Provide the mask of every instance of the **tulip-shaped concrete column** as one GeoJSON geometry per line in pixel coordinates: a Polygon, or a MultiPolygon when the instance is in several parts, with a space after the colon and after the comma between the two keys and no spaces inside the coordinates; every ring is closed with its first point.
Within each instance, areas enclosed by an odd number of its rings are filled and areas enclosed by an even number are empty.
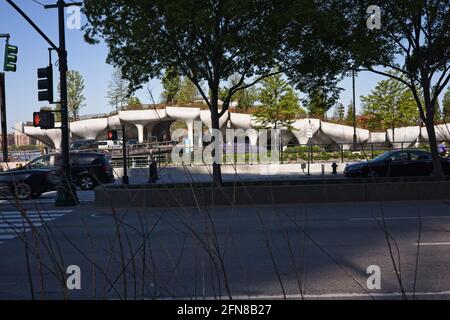
{"type": "Polygon", "coordinates": [[[84,139],[97,139],[100,134],[107,130],[108,126],[108,118],[100,118],[96,119],[92,119],[77,121],[70,124],[70,129],[73,134],[84,139]]]}
{"type": "Polygon", "coordinates": [[[167,112],[163,109],[159,109],[157,110],[152,110],[120,111],[119,114],[120,120],[135,125],[138,131],[138,139],[139,143],[143,143],[145,140],[144,131],[145,127],[150,125],[154,125],[159,122],[167,119],[167,112]]]}
{"type": "Polygon", "coordinates": [[[168,117],[175,120],[183,121],[186,123],[188,130],[187,135],[188,140],[187,144],[189,145],[191,151],[195,143],[194,138],[194,121],[199,120],[200,112],[200,108],[187,108],[171,107],[167,107],[166,110],[168,117]]]}

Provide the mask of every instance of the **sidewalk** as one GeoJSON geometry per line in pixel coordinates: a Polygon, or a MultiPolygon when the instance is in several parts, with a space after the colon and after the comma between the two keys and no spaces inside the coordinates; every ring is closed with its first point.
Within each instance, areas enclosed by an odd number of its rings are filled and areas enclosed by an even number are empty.
{"type": "MultiPolygon", "coordinates": [[[[346,164],[338,164],[337,175],[332,175],[332,163],[323,164],[323,169],[321,164],[312,164],[310,168],[311,175],[307,175],[307,167],[303,170],[300,164],[293,164],[253,165],[240,165],[236,167],[228,165],[222,165],[222,174],[224,182],[225,181],[283,180],[310,179],[327,178],[325,179],[341,178],[346,164]]],[[[194,165],[196,166],[176,167],[163,167],[158,170],[159,178],[159,183],[205,182],[212,182],[212,167],[206,165],[202,166],[194,165]]],[[[128,172],[129,179],[131,184],[145,184],[148,182],[149,170],[146,168],[130,168],[128,172]]],[[[123,176],[123,169],[114,168],[116,179],[116,183],[120,184],[123,176]]]]}

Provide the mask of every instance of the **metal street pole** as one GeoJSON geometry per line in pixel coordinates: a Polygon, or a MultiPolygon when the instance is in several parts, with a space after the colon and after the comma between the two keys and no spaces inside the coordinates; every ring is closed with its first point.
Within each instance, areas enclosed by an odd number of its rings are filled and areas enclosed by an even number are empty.
{"type": "Polygon", "coordinates": [[[357,139],[356,119],[356,98],[355,79],[355,70],[353,67],[352,72],[352,80],[353,98],[353,106],[352,104],[353,112],[353,122],[354,132],[353,139],[354,149],[356,149],[357,139]]]}
{"type": "Polygon", "coordinates": [[[64,0],[58,0],[57,4],[44,6],[45,9],[49,9],[58,8],[59,46],[58,48],[39,27],[28,17],[26,13],[11,0],[5,1],[12,6],[42,37],[52,48],[58,52],[60,68],[60,80],[61,130],[61,136],[62,140],[61,144],[62,164],[61,166],[63,178],[59,187],[56,200],[54,205],[59,207],[66,206],[75,206],[79,204],[75,186],[72,183],[69,156],[69,129],[67,103],[67,54],[65,42],[65,22],[64,11],[65,7],[74,6],[82,6],[83,4],[79,2],[77,3],[73,2],[66,4],[64,0]]]}
{"type": "Polygon", "coordinates": [[[8,139],[7,130],[6,107],[6,94],[5,77],[5,73],[1,72],[0,75],[0,103],[1,121],[2,143],[3,162],[8,162],[8,139]]]}
{"type": "Polygon", "coordinates": [[[125,125],[122,125],[122,141],[123,165],[123,181],[122,179],[123,185],[128,185],[129,183],[128,170],[127,155],[126,136],[126,129],[125,125]]]}
{"type": "MultiPolygon", "coordinates": [[[[79,205],[76,189],[72,182],[69,155],[69,125],[67,99],[67,73],[68,69],[67,62],[67,56],[65,34],[65,15],[64,10],[66,5],[64,0],[58,0],[57,5],[58,13],[59,35],[59,48],[58,52],[59,58],[60,84],[61,128],[61,139],[62,169],[63,177],[62,182],[58,189],[55,205],[58,207],[73,206],[79,205]]],[[[44,8],[52,8],[56,7],[52,5],[51,6],[47,6],[44,8]]]]}

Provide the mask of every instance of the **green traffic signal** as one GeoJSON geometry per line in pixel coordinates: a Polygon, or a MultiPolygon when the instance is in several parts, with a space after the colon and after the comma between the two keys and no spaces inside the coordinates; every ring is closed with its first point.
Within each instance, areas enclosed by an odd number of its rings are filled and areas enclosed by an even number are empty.
{"type": "Polygon", "coordinates": [[[5,49],[5,50],[4,71],[8,72],[16,72],[17,68],[16,66],[17,60],[18,51],[18,47],[12,45],[6,44],[5,49]]]}

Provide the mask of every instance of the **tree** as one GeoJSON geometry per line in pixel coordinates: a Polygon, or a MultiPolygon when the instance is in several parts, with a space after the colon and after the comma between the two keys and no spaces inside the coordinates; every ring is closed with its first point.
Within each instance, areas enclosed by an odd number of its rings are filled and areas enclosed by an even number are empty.
{"type": "MultiPolygon", "coordinates": [[[[136,1],[120,0],[111,2],[107,0],[85,1],[84,11],[89,23],[84,27],[86,39],[93,44],[103,38],[109,47],[108,61],[126,71],[125,75],[133,88],[139,88],[152,78],[159,77],[163,70],[172,67],[181,75],[188,77],[195,85],[211,112],[212,129],[219,129],[219,119],[228,112],[232,97],[238,92],[252,86],[272,74],[271,70],[278,63],[283,66],[278,72],[291,68],[291,63],[296,65],[295,79],[302,79],[302,84],[320,78],[319,73],[315,71],[316,67],[322,71],[327,65],[324,61],[341,61],[341,55],[328,44],[339,38],[329,33],[327,17],[321,13],[324,7],[332,18],[336,13],[312,0],[295,1],[291,0],[278,1],[272,0],[146,0],[136,1]],[[229,89],[219,111],[219,94],[220,84],[236,72],[241,76],[237,84],[229,89]],[[297,53],[294,57],[285,54],[284,42],[292,40],[291,48],[297,53]],[[202,81],[207,82],[208,92],[204,90],[201,85],[202,81]],[[333,54],[332,59],[325,59],[328,53],[333,54]],[[313,71],[315,77],[309,77],[313,71]]],[[[213,175],[215,183],[222,183],[220,164],[213,162],[213,175]]],[[[331,78],[333,72],[319,72],[331,78]]]]}
{"type": "MultiPolygon", "coordinates": [[[[79,110],[86,105],[84,105],[85,98],[83,92],[85,88],[85,85],[83,77],[78,71],[71,70],[67,72],[67,100],[68,98],[67,104],[69,113],[69,117],[71,121],[77,121],[79,118],[79,110]]],[[[60,84],[58,84],[58,91],[60,94],[60,84]]]]}
{"type": "Polygon", "coordinates": [[[174,105],[177,101],[177,97],[179,93],[181,84],[181,80],[179,75],[174,68],[168,68],[165,71],[164,77],[162,79],[162,83],[164,91],[162,95],[165,102],[170,105],[174,105]]]}
{"type": "Polygon", "coordinates": [[[361,100],[363,104],[363,115],[369,116],[367,124],[368,128],[372,130],[379,130],[394,129],[397,127],[417,125],[419,121],[419,114],[415,100],[411,90],[404,84],[393,79],[388,79],[379,82],[371,93],[367,96],[362,96],[361,100]]]}
{"type": "Polygon", "coordinates": [[[115,68],[112,73],[112,78],[110,82],[108,87],[107,98],[110,105],[118,112],[127,104],[129,96],[129,88],[130,84],[123,76],[121,68],[115,68]]]}
{"type": "Polygon", "coordinates": [[[353,124],[354,118],[355,117],[353,103],[353,99],[347,107],[347,113],[345,119],[348,125],[349,124],[353,124]]]}
{"type": "MultiPolygon", "coordinates": [[[[251,87],[244,89],[237,92],[231,98],[234,103],[236,103],[236,109],[240,111],[246,112],[253,107],[256,102],[258,98],[258,91],[256,87],[251,87]]],[[[223,102],[227,97],[229,89],[238,84],[240,80],[240,74],[233,74],[230,78],[227,86],[220,89],[219,97],[223,102]]]]}
{"type": "Polygon", "coordinates": [[[126,109],[129,110],[142,110],[142,104],[139,98],[135,96],[130,96],[127,101],[127,104],[126,109]]]}
{"type": "Polygon", "coordinates": [[[436,102],[450,80],[450,13],[448,0],[414,0],[404,1],[400,6],[398,1],[390,0],[379,1],[378,5],[382,14],[382,27],[378,30],[368,30],[354,16],[363,14],[367,9],[367,2],[359,0],[353,1],[342,1],[349,9],[342,15],[353,21],[353,25],[359,25],[359,30],[354,37],[353,41],[345,40],[351,45],[354,56],[354,65],[359,66],[374,73],[394,79],[404,84],[411,90],[418,108],[420,117],[425,125],[429,138],[430,147],[433,157],[433,165],[436,176],[440,178],[445,177],[438,151],[435,128],[436,102]],[[354,17],[348,14],[350,9],[354,17]],[[382,71],[377,67],[383,67],[382,71]]]}
{"type": "Polygon", "coordinates": [[[320,88],[314,88],[309,94],[307,99],[305,101],[307,108],[309,116],[324,120],[326,114],[333,104],[335,98],[331,98],[326,96],[324,89],[320,88]]]}
{"type": "Polygon", "coordinates": [[[443,107],[442,106],[443,111],[443,115],[444,119],[448,120],[449,117],[450,119],[450,86],[449,86],[444,96],[442,103],[443,107]]]}
{"type": "Polygon", "coordinates": [[[260,128],[268,129],[291,128],[292,123],[294,122],[300,110],[299,105],[299,100],[293,88],[288,83],[288,82],[282,79],[282,75],[278,74],[262,80],[260,89],[258,92],[258,99],[261,104],[257,109],[254,115],[257,123],[260,128]]]}
{"type": "Polygon", "coordinates": [[[180,105],[192,103],[196,100],[198,95],[198,91],[196,85],[187,77],[183,77],[179,91],[177,98],[176,96],[177,102],[180,105]]]}
{"type": "Polygon", "coordinates": [[[343,104],[342,103],[338,103],[335,108],[335,119],[340,121],[344,120],[345,116],[345,108],[343,104]]]}

